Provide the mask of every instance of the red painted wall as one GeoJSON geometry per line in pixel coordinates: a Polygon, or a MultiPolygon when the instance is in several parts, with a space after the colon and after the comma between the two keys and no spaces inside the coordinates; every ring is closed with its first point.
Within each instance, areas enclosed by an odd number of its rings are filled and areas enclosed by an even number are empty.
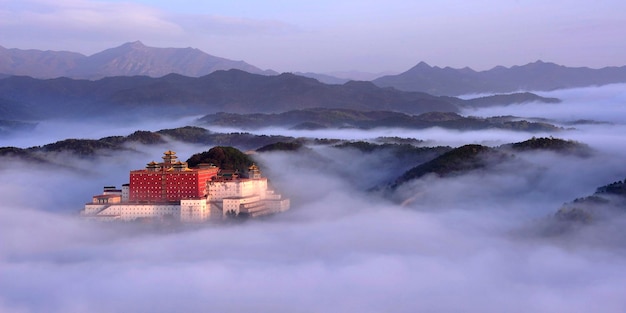
{"type": "Polygon", "coordinates": [[[218,169],[216,168],[208,169],[193,169],[189,171],[160,171],[136,170],[130,172],[129,195],[130,202],[175,202],[184,199],[190,199],[204,197],[206,186],[206,181],[217,175],[218,169]]]}

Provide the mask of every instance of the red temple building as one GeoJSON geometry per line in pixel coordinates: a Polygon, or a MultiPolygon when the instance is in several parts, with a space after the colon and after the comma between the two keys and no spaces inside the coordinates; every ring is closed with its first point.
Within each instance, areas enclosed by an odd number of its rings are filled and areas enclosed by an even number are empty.
{"type": "Polygon", "coordinates": [[[166,216],[178,219],[182,222],[201,222],[242,214],[252,217],[287,211],[291,202],[268,188],[267,178],[261,176],[259,168],[254,164],[248,168],[248,177],[243,178],[231,171],[225,171],[211,164],[202,164],[195,168],[189,168],[187,163],[178,160],[175,152],[169,150],[164,153],[163,162],[151,162],[143,169],[130,171],[130,183],[122,185],[121,191],[113,186],[106,186],[102,194],[93,196],[92,201],[86,204],[81,213],[82,217],[104,221],[131,221],[137,219],[160,219],[166,216]]]}
{"type": "Polygon", "coordinates": [[[218,175],[219,168],[211,165],[202,166],[192,169],[187,167],[187,163],[178,161],[175,152],[168,150],[164,154],[162,163],[150,162],[145,169],[130,171],[129,198],[129,202],[144,203],[157,203],[176,202],[186,199],[198,199],[206,196],[206,183],[218,175]]]}

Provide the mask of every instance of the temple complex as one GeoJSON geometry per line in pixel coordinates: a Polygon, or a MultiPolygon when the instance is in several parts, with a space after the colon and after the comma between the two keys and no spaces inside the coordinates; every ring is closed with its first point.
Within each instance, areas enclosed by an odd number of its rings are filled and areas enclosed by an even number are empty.
{"type": "Polygon", "coordinates": [[[262,177],[260,169],[254,163],[248,170],[248,177],[242,177],[235,171],[223,170],[211,164],[201,164],[194,168],[189,168],[186,162],[179,161],[174,151],[165,151],[162,162],[149,162],[144,169],[130,171],[130,182],[118,189],[114,186],[105,186],[102,194],[94,196],[81,212],[81,216],[91,219],[106,221],[129,221],[139,219],[175,219],[184,222],[201,222],[233,216],[246,216],[253,217],[286,211],[290,205],[289,199],[284,199],[268,187],[267,178],[262,177]]]}

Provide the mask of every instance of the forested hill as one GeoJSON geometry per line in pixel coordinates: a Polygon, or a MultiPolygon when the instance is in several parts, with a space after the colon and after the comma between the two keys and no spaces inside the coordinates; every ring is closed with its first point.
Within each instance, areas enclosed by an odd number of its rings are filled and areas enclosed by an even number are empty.
{"type": "Polygon", "coordinates": [[[331,109],[318,108],[314,109],[295,110],[274,114],[266,114],[260,113],[252,114],[218,113],[206,115],[199,119],[199,122],[207,125],[245,129],[256,129],[266,127],[282,127],[294,129],[355,128],[368,129],[380,127],[395,128],[422,129],[436,127],[459,130],[500,129],[534,132],[554,132],[563,130],[554,125],[542,122],[532,122],[513,117],[495,117],[489,118],[467,117],[451,112],[431,112],[413,115],[389,111],[360,111],[345,109],[331,109]]]}
{"type": "MultiPolygon", "coordinates": [[[[288,73],[272,76],[253,74],[239,70],[216,71],[200,78],[189,77],[173,74],[158,78],[142,76],[105,78],[95,81],[61,78],[44,80],[17,76],[0,79],[0,111],[5,113],[6,120],[42,119],[52,117],[79,117],[126,116],[133,113],[163,115],[204,114],[222,111],[236,113],[258,113],[281,112],[297,109],[318,108],[331,108],[361,110],[385,110],[416,114],[433,111],[446,112],[457,112],[463,105],[480,105],[485,101],[492,103],[494,99],[486,98],[473,102],[451,97],[439,97],[420,92],[408,92],[387,88],[380,88],[369,82],[349,82],[342,85],[327,85],[316,80],[288,73]]],[[[499,97],[497,104],[523,103],[526,98],[517,95],[499,97]]],[[[529,94],[529,101],[553,102],[555,99],[548,99],[529,94]]]]}

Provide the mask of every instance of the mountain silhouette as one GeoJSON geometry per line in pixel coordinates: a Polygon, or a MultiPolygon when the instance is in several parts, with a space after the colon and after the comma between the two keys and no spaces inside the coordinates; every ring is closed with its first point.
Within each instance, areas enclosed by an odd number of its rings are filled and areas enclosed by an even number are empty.
{"type": "Polygon", "coordinates": [[[607,67],[599,69],[593,69],[585,67],[569,67],[541,61],[538,61],[521,66],[514,66],[509,68],[498,66],[486,71],[475,71],[467,67],[461,69],[433,67],[424,62],[421,62],[407,71],[396,75],[383,76],[372,81],[380,87],[393,87],[399,90],[425,92],[436,95],[445,95],[454,96],[466,94],[495,93],[507,93],[521,91],[546,91],[558,89],[610,84],[626,82],[626,66],[618,67],[607,67]]]}
{"type": "Polygon", "coordinates": [[[264,71],[243,61],[235,61],[210,55],[198,49],[190,48],[157,48],[145,46],[141,41],[135,41],[88,56],[73,52],[8,49],[0,47],[0,73],[11,75],[19,75],[40,78],[50,78],[65,77],[85,79],[96,79],[113,76],[131,76],[140,75],[154,77],[160,77],[172,73],[193,77],[198,77],[206,75],[218,70],[238,69],[252,73],[263,74],[276,74],[272,71],[264,71]]]}

